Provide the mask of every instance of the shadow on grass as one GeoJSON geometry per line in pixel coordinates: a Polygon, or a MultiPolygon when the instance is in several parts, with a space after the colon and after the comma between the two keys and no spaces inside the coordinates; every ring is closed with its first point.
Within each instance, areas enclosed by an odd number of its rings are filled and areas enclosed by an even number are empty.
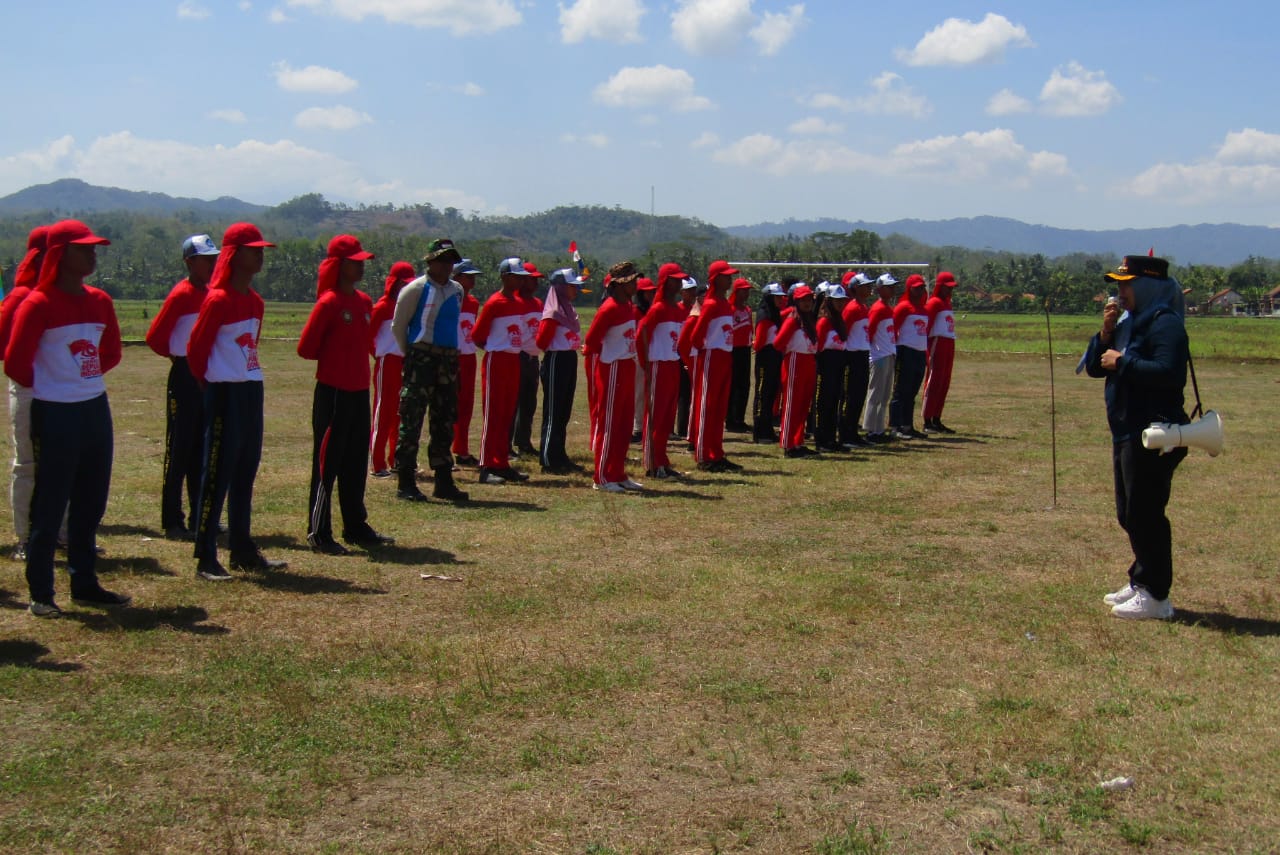
{"type": "Polygon", "coordinates": [[[140,575],[161,576],[174,577],[176,573],[163,567],[157,559],[151,556],[139,557],[111,556],[98,557],[95,563],[96,572],[100,574],[108,574],[120,572],[130,572],[140,575]]]}
{"type": "Polygon", "coordinates": [[[112,524],[104,523],[99,525],[98,531],[105,535],[120,536],[132,536],[149,537],[155,539],[163,539],[163,532],[153,527],[140,525],[116,523],[112,524]]]}
{"type": "Polygon", "coordinates": [[[1205,627],[1226,633],[1259,637],[1273,637],[1280,636],[1280,621],[1242,617],[1219,612],[1200,612],[1179,607],[1171,621],[1193,627],[1205,627]]]}
{"type": "Polygon", "coordinates": [[[458,560],[453,553],[427,546],[401,548],[393,547],[380,551],[377,555],[378,563],[409,566],[430,565],[448,565],[459,566],[472,564],[476,562],[458,560]]]}
{"type": "MultiPolygon", "coordinates": [[[[545,512],[547,509],[535,503],[506,500],[499,500],[477,499],[472,491],[470,500],[455,505],[461,510],[479,510],[502,509],[526,512],[545,512]]],[[[532,482],[528,482],[513,486],[531,487],[540,486],[532,482]]],[[[487,489],[501,489],[501,485],[487,489]]]]}
{"type": "Polygon", "coordinates": [[[723,501],[724,497],[718,494],[708,494],[685,489],[667,489],[663,487],[651,487],[646,485],[645,492],[624,494],[647,500],[682,499],[709,501],[723,501]]]}
{"type": "Polygon", "coordinates": [[[198,635],[225,635],[230,631],[221,625],[205,623],[209,616],[207,610],[199,606],[186,605],[154,608],[132,606],[111,610],[81,609],[73,605],[72,610],[64,611],[62,619],[76,621],[88,629],[99,631],[114,631],[121,630],[133,632],[152,631],[163,628],[198,635]]]}
{"type": "Polygon", "coordinates": [[[0,640],[0,666],[8,665],[44,671],[68,673],[82,670],[83,666],[79,663],[69,662],[41,661],[43,657],[50,653],[50,649],[39,642],[21,639],[0,640]]]}
{"type": "MultiPolygon", "coordinates": [[[[388,593],[385,589],[369,587],[357,584],[345,579],[322,575],[308,575],[286,569],[253,573],[247,572],[237,578],[266,590],[305,594],[349,594],[382,595],[388,593]]],[[[298,560],[291,558],[291,563],[298,560]]]]}

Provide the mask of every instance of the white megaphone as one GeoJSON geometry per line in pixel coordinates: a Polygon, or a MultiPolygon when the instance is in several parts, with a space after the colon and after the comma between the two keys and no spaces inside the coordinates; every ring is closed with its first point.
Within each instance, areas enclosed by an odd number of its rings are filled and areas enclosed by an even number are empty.
{"type": "Polygon", "coordinates": [[[1154,423],[1144,430],[1141,437],[1143,446],[1150,450],[1158,450],[1163,454],[1179,447],[1200,448],[1205,450],[1211,457],[1215,457],[1222,451],[1224,443],[1223,423],[1221,417],[1213,409],[1204,413],[1201,419],[1185,425],[1166,423],[1154,423]]]}

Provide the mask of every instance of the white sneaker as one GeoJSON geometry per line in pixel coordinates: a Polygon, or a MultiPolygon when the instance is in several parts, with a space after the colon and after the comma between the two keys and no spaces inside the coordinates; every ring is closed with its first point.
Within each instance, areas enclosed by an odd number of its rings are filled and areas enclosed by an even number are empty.
{"type": "Polygon", "coordinates": [[[1124,587],[1104,596],[1104,603],[1110,606],[1115,606],[1126,602],[1136,595],[1138,590],[1127,583],[1124,587]]]}
{"type": "Polygon", "coordinates": [[[1174,608],[1168,599],[1158,600],[1143,589],[1135,589],[1134,596],[1112,608],[1112,615],[1120,618],[1140,620],[1150,619],[1165,620],[1172,618],[1174,614],[1174,608]]]}
{"type": "Polygon", "coordinates": [[[600,491],[614,493],[620,493],[625,492],[624,487],[619,482],[606,482],[604,483],[593,483],[593,489],[600,491]]]}
{"type": "Polygon", "coordinates": [[[636,492],[644,491],[643,484],[639,483],[628,477],[623,480],[619,485],[625,490],[636,492]]]}

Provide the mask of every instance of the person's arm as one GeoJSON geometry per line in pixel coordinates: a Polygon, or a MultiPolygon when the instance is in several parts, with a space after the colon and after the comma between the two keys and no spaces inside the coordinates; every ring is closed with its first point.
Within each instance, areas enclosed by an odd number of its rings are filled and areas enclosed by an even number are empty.
{"type": "Polygon", "coordinates": [[[484,348],[492,325],[494,312],[490,303],[486,302],[478,311],[476,320],[471,332],[472,341],[477,347],[484,348]]]}
{"type": "Polygon", "coordinates": [[[426,288],[425,284],[408,283],[404,286],[398,295],[392,315],[392,334],[401,352],[407,355],[409,345],[407,338],[407,331],[413,315],[417,310],[420,296],[426,288]]]}
{"type": "Polygon", "coordinates": [[[301,333],[297,346],[297,352],[300,357],[310,360],[318,360],[327,334],[332,314],[330,307],[334,304],[322,297],[314,305],[301,333]]]}
{"type": "Polygon", "coordinates": [[[1128,383],[1148,388],[1169,389],[1180,389],[1185,385],[1188,344],[1185,328],[1176,314],[1166,314],[1155,318],[1148,331],[1144,342],[1149,346],[1150,356],[1144,356],[1131,347],[1116,359],[1116,373],[1128,383]]]}
{"type": "Polygon", "coordinates": [[[787,345],[791,338],[802,326],[797,313],[792,313],[785,318],[775,338],[773,345],[775,349],[780,352],[786,352],[787,345]]]}
{"type": "Polygon", "coordinates": [[[619,304],[611,300],[605,303],[595,315],[584,339],[584,352],[593,353],[599,353],[608,330],[613,324],[614,307],[619,304]]]}
{"type": "Polygon", "coordinates": [[[548,350],[554,338],[558,322],[550,318],[541,319],[535,339],[535,343],[538,349],[544,352],[548,350]]]}
{"type": "Polygon", "coordinates": [[[99,350],[100,370],[104,375],[119,364],[122,359],[122,338],[113,302],[110,296],[103,292],[100,298],[104,311],[104,320],[105,326],[98,346],[99,350]]]}
{"type": "Polygon", "coordinates": [[[772,325],[772,321],[768,317],[763,317],[756,323],[753,342],[753,351],[758,353],[764,349],[767,345],[768,329],[772,325]]]}
{"type": "Polygon", "coordinates": [[[221,292],[215,292],[210,294],[203,304],[192,331],[188,344],[188,366],[194,378],[203,382],[211,352],[219,330],[222,326],[225,301],[221,296],[221,292]]]}
{"type": "Polygon", "coordinates": [[[179,316],[177,305],[179,301],[176,294],[179,286],[175,286],[163,302],[161,307],[153,319],[145,338],[147,345],[157,354],[164,357],[168,357],[172,355],[169,348],[169,341],[179,316]]]}
{"type": "Polygon", "coordinates": [[[40,339],[46,328],[46,303],[28,296],[19,306],[14,318],[13,327],[4,356],[4,369],[6,374],[20,386],[31,387],[34,381],[34,360],[40,339]]]}

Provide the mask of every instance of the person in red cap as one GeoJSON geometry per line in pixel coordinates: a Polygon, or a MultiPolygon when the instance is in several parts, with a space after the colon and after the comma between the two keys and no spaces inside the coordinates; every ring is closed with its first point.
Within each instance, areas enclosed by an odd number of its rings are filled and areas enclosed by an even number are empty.
{"type": "Polygon", "coordinates": [[[779,440],[774,428],[775,406],[780,386],[782,357],[773,345],[783,320],[783,310],[786,306],[787,296],[780,283],[773,282],[764,287],[758,308],[752,346],[755,353],[753,412],[753,441],[758,444],[771,444],[779,440]]]}
{"type": "MultiPolygon", "coordinates": [[[[34,450],[31,443],[30,414],[32,395],[30,388],[19,384],[11,378],[9,382],[9,403],[11,438],[14,450],[10,487],[10,497],[17,544],[12,554],[14,560],[25,562],[27,545],[30,529],[30,508],[35,472],[34,450]]],[[[46,249],[47,226],[41,225],[31,230],[28,237],[27,251],[16,269],[13,286],[0,305],[0,360],[9,341],[17,309],[37,285],[46,249]]],[[[65,541],[65,525],[60,539],[65,541]]]]}
{"type": "Polygon", "coordinates": [[[782,375],[782,417],[779,441],[786,457],[798,457],[809,456],[816,453],[803,444],[809,414],[813,404],[816,378],[816,354],[818,346],[818,335],[815,313],[815,294],[807,284],[801,284],[791,293],[795,309],[785,317],[775,339],[773,347],[784,355],[782,375]]]}
{"type": "MultiPolygon", "coordinates": [[[[680,387],[676,410],[675,437],[690,437],[689,423],[692,406],[692,359],[687,358],[685,351],[680,350],[680,387]]],[[[685,279],[680,292],[680,305],[687,321],[701,294],[705,292],[705,287],[700,288],[696,280],[690,276],[685,279]]]]}
{"type": "Polygon", "coordinates": [[[203,395],[188,366],[187,351],[190,334],[207,293],[207,286],[219,253],[209,234],[189,236],[183,243],[182,253],[188,276],[173,287],[149,327],[145,340],[151,350],[171,362],[166,389],[166,438],[162,480],[161,525],[166,537],[175,540],[191,541],[195,529],[203,451],[203,395]],[[190,514],[184,516],[181,505],[184,485],[190,514]]]}
{"type": "Polygon", "coordinates": [[[370,352],[374,357],[372,429],[370,439],[370,457],[374,478],[390,478],[390,467],[393,463],[399,423],[398,407],[402,378],[403,356],[391,328],[397,296],[405,284],[416,278],[416,271],[410,262],[397,261],[391,267],[385,281],[383,294],[373,306],[370,321],[370,352]]]}
{"type": "Polygon", "coordinates": [[[893,395],[890,404],[890,423],[898,439],[923,439],[926,435],[915,429],[913,425],[915,402],[925,374],[927,345],[926,283],[923,276],[914,273],[906,280],[906,298],[898,301],[894,308],[893,319],[897,340],[895,381],[893,395]]]}
{"type": "Polygon", "coordinates": [[[596,387],[597,425],[592,447],[595,463],[594,488],[608,492],[641,491],[643,486],[626,476],[625,467],[633,416],[636,348],[635,343],[636,322],[632,302],[639,274],[632,262],[621,262],[611,267],[609,295],[595,315],[584,340],[585,350],[596,355],[596,387]]]}
{"type": "Polygon", "coordinates": [[[474,410],[477,369],[477,347],[472,334],[480,307],[478,300],[472,293],[481,270],[465,257],[454,265],[452,277],[464,290],[459,320],[458,343],[458,399],[452,450],[457,465],[474,467],[479,465],[479,460],[469,450],[470,431],[474,410]]]}
{"type": "MultiPolygon", "coordinates": [[[[644,439],[646,380],[647,365],[642,353],[638,352],[636,361],[635,396],[631,443],[642,443],[644,439]]],[[[636,293],[633,302],[633,310],[635,315],[638,333],[640,325],[658,295],[658,286],[654,280],[642,275],[637,280],[636,293]]]]}
{"type": "Polygon", "coordinates": [[[696,281],[690,277],[685,280],[685,285],[682,289],[682,305],[687,313],[682,323],[677,344],[677,349],[682,369],[681,396],[677,403],[677,434],[685,438],[689,452],[696,452],[696,443],[701,405],[701,362],[698,357],[698,350],[693,344],[693,333],[697,325],[707,293],[706,287],[695,284],[693,288],[688,288],[688,283],[696,281]],[[693,294],[691,302],[688,294],[693,294]],[[686,400],[686,381],[688,387],[686,400]]]}
{"type": "Polygon", "coordinates": [[[482,367],[482,412],[481,457],[479,475],[479,483],[497,485],[509,480],[524,481],[529,477],[510,466],[511,426],[518,401],[520,378],[520,354],[523,349],[525,303],[517,297],[520,282],[529,275],[520,257],[509,257],[499,264],[501,289],[490,297],[481,308],[472,332],[473,338],[485,351],[482,367]]]}
{"type": "Polygon", "coordinates": [[[820,452],[838,452],[844,450],[838,441],[840,417],[844,402],[848,361],[846,347],[848,331],[843,318],[843,311],[850,301],[844,287],[839,284],[828,284],[816,324],[818,343],[817,364],[817,385],[814,408],[816,418],[814,433],[815,449],[820,452]]]}
{"type": "Polygon", "coordinates": [[[533,416],[537,406],[540,375],[539,360],[541,353],[536,342],[543,311],[543,301],[536,296],[536,290],[544,276],[532,262],[525,262],[524,266],[528,275],[519,281],[516,295],[523,304],[522,321],[524,325],[520,358],[519,392],[511,430],[513,455],[539,457],[538,452],[532,443],[533,416]]]}
{"type": "Polygon", "coordinates": [[[867,440],[876,444],[890,442],[892,438],[887,428],[889,403],[892,392],[896,359],[896,337],[894,323],[893,306],[898,280],[889,273],[883,273],[876,281],[878,299],[870,308],[868,315],[868,331],[870,368],[867,395],[863,411],[863,427],[867,440]]]}
{"type": "Polygon", "coordinates": [[[235,223],[226,230],[210,282],[188,342],[188,365],[192,374],[204,387],[204,435],[199,512],[197,516],[194,553],[197,577],[214,582],[232,578],[218,560],[217,539],[224,501],[227,508],[231,569],[257,572],[283,569],[287,563],[265,557],[251,537],[252,495],[262,450],[264,419],[264,387],[258,345],[264,311],[263,299],[252,287],[253,278],[263,267],[264,248],[273,246],[252,223],[235,223]]]}
{"type": "Polygon", "coordinates": [[[710,264],[708,274],[709,291],[703,302],[700,315],[692,333],[692,346],[698,349],[700,397],[695,453],[699,470],[718,472],[741,470],[741,466],[728,460],[723,450],[723,435],[727,410],[733,347],[732,327],[733,309],[727,298],[733,279],[740,272],[723,260],[717,260],[710,264]]]}
{"type": "Polygon", "coordinates": [[[565,440],[576,390],[578,351],[581,344],[581,324],[574,302],[587,281],[570,267],[553,271],[536,338],[536,345],[544,354],[540,370],[543,398],[540,444],[540,458],[543,473],[566,474],[580,469],[567,454],[565,440]]]}
{"type": "Polygon", "coordinates": [[[345,555],[350,551],[333,538],[331,504],[336,481],[343,523],[342,540],[366,547],[392,544],[394,539],[377,533],[369,524],[364,500],[367,472],[366,438],[371,430],[369,356],[368,351],[373,305],[370,296],[355,288],[364,276],[365,261],[374,258],[353,235],[337,235],[329,242],[326,258],[320,263],[317,300],[301,333],[296,350],[301,358],[318,361],[312,411],[313,442],[307,541],[314,551],[330,555],[345,555]]]}
{"type": "Polygon", "coordinates": [[[48,227],[45,254],[36,285],[18,307],[4,354],[5,373],[19,385],[32,389],[30,425],[35,464],[26,565],[32,615],[52,618],[62,614],[54,599],[54,553],[64,512],[68,519],[67,561],[72,601],[78,604],[102,607],[126,606],[132,598],[103,589],[97,577],[95,533],[107,507],[113,454],[113,429],[104,376],[121,361],[122,343],[112,300],[106,293],[83,283],[96,267],[96,247],[111,243],[77,220],[63,220],[48,227]]]}
{"type": "Polygon", "coordinates": [[[733,310],[731,331],[732,341],[729,396],[726,417],[726,431],[745,433],[751,430],[745,419],[752,385],[751,363],[753,330],[752,311],[749,302],[752,286],[746,278],[733,279],[730,301],[733,310]]]}
{"type": "Polygon", "coordinates": [[[869,302],[874,280],[860,272],[848,271],[843,278],[843,286],[850,297],[842,315],[847,333],[846,342],[847,366],[845,376],[846,389],[840,420],[839,441],[842,447],[847,450],[869,446],[873,444],[861,436],[859,428],[867,393],[870,373],[870,340],[868,334],[869,302]]]}
{"type": "Polygon", "coordinates": [[[642,460],[647,477],[662,479],[682,477],[671,465],[667,447],[675,423],[680,381],[679,333],[686,314],[679,298],[686,275],[676,263],[665,263],[658,269],[657,296],[639,324],[636,337],[638,358],[644,363],[644,404],[642,460]]]}
{"type": "Polygon", "coordinates": [[[953,370],[955,350],[955,323],[951,300],[951,295],[956,285],[956,278],[948,271],[941,271],[936,278],[933,293],[925,305],[928,323],[928,344],[922,413],[924,432],[950,434],[955,432],[941,422],[941,417],[948,393],[953,370]]]}

